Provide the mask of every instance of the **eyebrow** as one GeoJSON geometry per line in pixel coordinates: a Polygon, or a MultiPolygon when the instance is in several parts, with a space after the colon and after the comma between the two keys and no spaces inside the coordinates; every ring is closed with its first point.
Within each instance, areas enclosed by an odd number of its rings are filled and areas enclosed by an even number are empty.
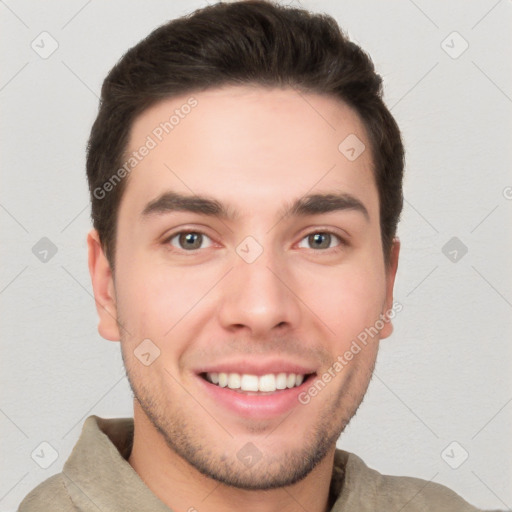
{"type": "MultiPolygon", "coordinates": [[[[202,195],[185,195],[174,192],[166,192],[147,204],[142,212],[142,217],[144,218],[158,214],[165,214],[179,211],[183,211],[234,221],[240,218],[239,213],[234,209],[213,198],[202,195]]],[[[362,202],[351,194],[343,193],[328,193],[324,194],[313,194],[301,197],[291,203],[287,203],[277,214],[279,218],[290,216],[302,217],[339,211],[348,210],[360,212],[368,222],[370,218],[367,209],[362,202]]]]}

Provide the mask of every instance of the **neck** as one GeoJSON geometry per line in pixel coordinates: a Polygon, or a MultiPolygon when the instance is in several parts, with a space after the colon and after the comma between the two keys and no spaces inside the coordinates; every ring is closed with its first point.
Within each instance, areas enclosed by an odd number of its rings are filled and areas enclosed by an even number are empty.
{"type": "Polygon", "coordinates": [[[128,461],[150,490],[167,506],[176,512],[227,512],[243,510],[250,512],[294,512],[307,510],[309,512],[328,512],[329,508],[328,498],[333,466],[335,445],[329,453],[303,480],[292,485],[270,490],[245,490],[227,486],[202,474],[170,448],[135,400],[134,405],[134,434],[133,447],[128,461]]]}

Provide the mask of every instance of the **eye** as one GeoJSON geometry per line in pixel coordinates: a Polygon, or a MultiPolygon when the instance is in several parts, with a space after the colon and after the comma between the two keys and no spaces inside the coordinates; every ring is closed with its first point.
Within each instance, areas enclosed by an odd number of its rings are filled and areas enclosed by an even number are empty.
{"type": "Polygon", "coordinates": [[[318,231],[309,234],[302,239],[298,247],[304,247],[300,245],[304,240],[311,245],[312,249],[330,249],[339,250],[345,246],[346,242],[338,235],[332,232],[328,231],[318,231]],[[338,240],[338,244],[334,245],[331,245],[335,238],[338,240]]]}
{"type": "MultiPolygon", "coordinates": [[[[172,234],[164,242],[179,250],[190,252],[201,249],[207,248],[212,246],[212,239],[203,233],[198,231],[189,231],[185,230],[172,234]]],[[[348,244],[338,235],[333,232],[327,231],[321,231],[313,232],[305,236],[299,244],[299,247],[304,247],[303,243],[309,244],[309,248],[316,250],[324,250],[331,249],[334,251],[340,250],[348,244]],[[334,243],[337,239],[338,243],[334,243]]]]}
{"type": "Polygon", "coordinates": [[[195,231],[181,231],[170,236],[165,242],[176,248],[187,251],[190,251],[208,247],[212,246],[211,245],[211,240],[208,236],[203,233],[195,231]],[[202,243],[206,240],[210,241],[207,245],[202,247],[202,243]],[[172,242],[176,240],[178,245],[172,242]]]}

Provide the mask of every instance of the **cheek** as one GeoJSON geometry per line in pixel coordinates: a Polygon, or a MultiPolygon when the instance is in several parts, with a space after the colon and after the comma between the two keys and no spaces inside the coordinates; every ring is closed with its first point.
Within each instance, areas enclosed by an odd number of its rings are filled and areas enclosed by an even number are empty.
{"type": "Polygon", "coordinates": [[[127,328],[136,338],[144,337],[157,340],[170,337],[174,327],[185,317],[189,318],[196,308],[200,311],[200,301],[211,286],[212,280],[211,270],[196,268],[197,269],[171,268],[167,265],[140,257],[118,264],[119,285],[116,289],[118,300],[118,311],[122,320],[127,323],[127,328]]]}
{"type": "Polygon", "coordinates": [[[348,344],[367,328],[373,326],[381,314],[385,296],[385,281],[382,275],[376,272],[375,268],[347,266],[339,271],[327,275],[319,282],[317,275],[314,302],[320,318],[329,328],[330,335],[342,346],[348,344]]]}

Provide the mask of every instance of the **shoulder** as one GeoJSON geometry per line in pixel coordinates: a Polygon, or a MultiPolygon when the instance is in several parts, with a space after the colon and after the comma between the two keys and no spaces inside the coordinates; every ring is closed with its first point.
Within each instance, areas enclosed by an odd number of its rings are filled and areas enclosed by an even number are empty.
{"type": "Polygon", "coordinates": [[[442,510],[445,512],[478,512],[479,510],[471,505],[455,492],[444,485],[432,481],[411,477],[401,476],[379,475],[376,482],[376,493],[377,503],[384,505],[403,507],[411,511],[435,511],[442,510]]]}
{"type": "Polygon", "coordinates": [[[459,495],[447,487],[432,481],[413,477],[385,475],[367,466],[361,458],[351,453],[337,450],[335,463],[344,465],[345,471],[342,494],[348,497],[347,504],[354,506],[360,510],[407,510],[407,512],[427,512],[431,511],[456,512],[479,512],[480,510],[468,503],[459,495]]]}
{"type": "Polygon", "coordinates": [[[61,473],[57,473],[44,481],[27,494],[19,506],[18,512],[38,512],[59,510],[59,512],[76,512],[77,510],[74,506],[69,496],[61,473]]]}

